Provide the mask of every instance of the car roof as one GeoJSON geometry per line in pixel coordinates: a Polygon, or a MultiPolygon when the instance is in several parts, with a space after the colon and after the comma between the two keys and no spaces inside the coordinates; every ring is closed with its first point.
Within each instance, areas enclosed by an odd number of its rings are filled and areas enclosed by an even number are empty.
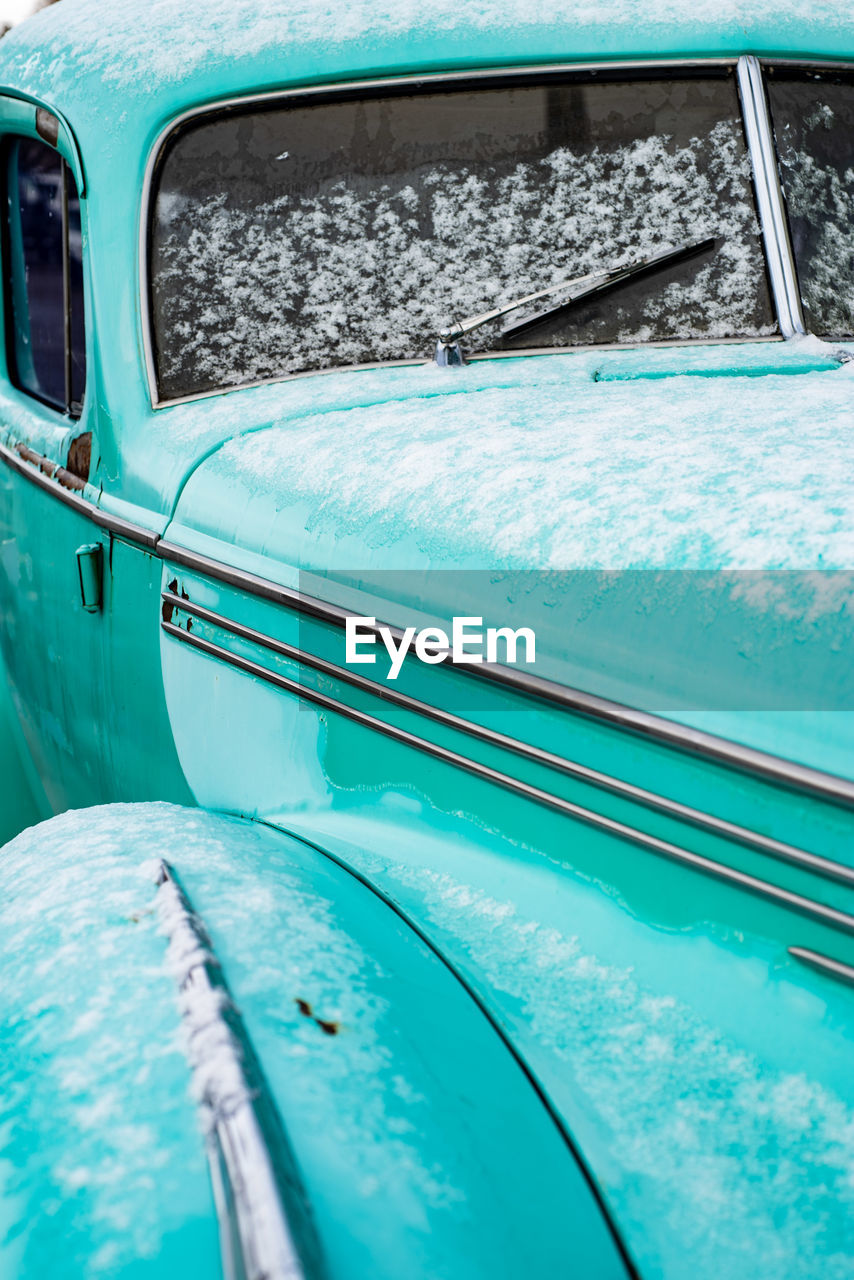
{"type": "Polygon", "coordinates": [[[409,0],[155,0],[143,7],[136,0],[61,0],[20,25],[0,41],[0,85],[51,104],[79,133],[145,149],[172,117],[206,101],[284,86],[473,67],[632,59],[727,58],[750,52],[768,56],[854,59],[854,12],[832,0],[757,0],[748,14],[742,0],[591,0],[571,6],[563,0],[436,0],[427,5],[409,0]]]}

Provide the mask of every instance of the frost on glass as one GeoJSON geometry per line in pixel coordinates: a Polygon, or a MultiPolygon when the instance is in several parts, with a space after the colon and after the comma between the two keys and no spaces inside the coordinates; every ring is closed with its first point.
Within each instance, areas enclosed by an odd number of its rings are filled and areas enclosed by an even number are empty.
{"type": "Polygon", "coordinates": [[[802,73],[788,73],[775,70],[768,83],[782,176],[806,319],[811,330],[822,335],[840,337],[854,335],[854,79],[802,73]]]}
{"type": "MultiPolygon", "coordinates": [[[[773,333],[749,171],[734,86],[725,78],[482,90],[257,110],[203,122],[180,136],[167,153],[157,185],[152,230],[152,298],[161,395],[173,396],[322,367],[428,356],[442,325],[569,277],[709,236],[716,245],[699,256],[562,313],[525,334],[525,347],[773,333]]],[[[504,348],[500,322],[477,331],[476,350],[504,348]]]]}

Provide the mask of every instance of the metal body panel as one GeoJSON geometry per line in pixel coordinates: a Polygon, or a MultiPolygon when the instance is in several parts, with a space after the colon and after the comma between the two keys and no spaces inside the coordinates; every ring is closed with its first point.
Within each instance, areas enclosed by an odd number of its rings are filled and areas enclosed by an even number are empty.
{"type": "MultiPolygon", "coordinates": [[[[559,811],[405,741],[405,733],[426,733],[446,750],[460,747],[456,739],[375,701],[372,712],[405,732],[392,737],[332,705],[342,690],[278,662],[275,667],[325,694],[319,705],[163,634],[164,669],[181,757],[199,801],[248,810],[331,851],[391,897],[452,959],[513,1039],[600,1181],[642,1274],[713,1275],[752,1245],[749,1203],[739,1199],[736,1150],[744,1150],[752,1170],[748,1202],[768,1207],[776,1163],[759,1155],[768,1136],[751,1100],[784,1089],[791,1076],[806,1078],[812,1099],[820,1089],[850,1108],[850,1025],[844,1012],[850,994],[832,979],[812,974],[786,952],[802,946],[851,967],[854,942],[841,931],[657,855],[647,846],[559,811]],[[716,1202],[695,1200],[689,1177],[691,1138],[671,1135],[658,1146],[665,1099],[690,1098],[691,1127],[700,1122],[702,1158],[722,1170],[733,1164],[731,1233],[718,1237],[716,1202]],[[686,1256],[678,1223],[690,1224],[696,1249],[686,1256]],[[635,1162],[627,1153],[656,1145],[657,1160],[635,1162]],[[244,723],[239,756],[231,744],[244,723]]],[[[819,900],[850,905],[852,892],[685,828],[671,838],[791,889],[796,884],[819,900]]],[[[845,1196],[817,1209],[810,1190],[785,1190],[786,1227],[775,1226],[778,1250],[791,1257],[802,1226],[818,1212],[823,1230],[845,1251],[845,1196]]],[[[468,746],[470,756],[568,797],[580,794],[504,756],[468,746]]],[[[812,839],[824,834],[827,813],[802,797],[795,807],[812,839]]],[[[637,808],[629,815],[622,818],[661,836],[666,824],[637,808]]],[[[678,786],[681,761],[656,769],[660,788],[678,786]]],[[[214,596],[211,585],[181,576],[178,591],[214,596]]],[[[797,1258],[803,1275],[820,1277],[825,1258],[797,1258]]],[[[617,814],[618,806],[599,795],[594,802],[599,813],[617,814]]],[[[850,847],[851,816],[840,818],[841,844],[850,847]]],[[[706,800],[721,796],[707,773],[706,800]]],[[[202,640],[208,628],[198,619],[191,634],[202,640]]],[[[367,700],[350,695],[348,703],[364,709],[367,700]]]]}
{"type": "MultiPolygon", "coordinates": [[[[555,624],[548,683],[406,664],[394,696],[343,671],[341,617],[355,609],[399,625],[408,611],[430,618],[500,600],[502,576],[568,568],[688,573],[850,571],[849,508],[827,495],[850,470],[851,350],[803,339],[484,358],[461,370],[382,366],[293,379],[157,409],[150,401],[140,277],[147,180],[160,138],[180,116],[235,97],[506,68],[769,57],[854,58],[854,24],[846,11],[809,21],[791,4],[732,22],[725,9],[663,26],[654,12],[542,17],[504,6],[359,15],[358,36],[315,28],[286,4],[254,28],[241,5],[220,5],[217,41],[161,11],[157,40],[127,5],[102,25],[89,6],[66,0],[0,43],[0,132],[13,132],[37,104],[62,112],[68,152],[82,157],[88,384],[82,420],[75,424],[0,382],[1,647],[29,749],[54,810],[118,800],[168,800],[251,816],[254,823],[149,806],[61,820],[0,859],[38,889],[41,865],[62,867],[63,900],[44,898],[42,947],[59,948],[77,875],[97,916],[97,873],[116,853],[169,859],[205,923],[302,1173],[333,1276],[626,1275],[702,1280],[749,1270],[756,1280],[835,1280],[850,1271],[854,1113],[849,977],[854,965],[854,708],[841,705],[851,664],[844,609],[826,611],[804,637],[784,611],[756,609],[755,645],[717,665],[715,652],[636,642],[624,616],[615,643],[576,651],[555,624]],[[602,477],[607,458],[629,452],[630,427],[660,431],[680,416],[717,432],[703,468],[675,430],[668,483],[602,477]],[[597,491],[595,520],[565,507],[562,541],[548,479],[574,460],[583,415],[600,418],[603,447],[580,480],[597,491]],[[726,477],[756,476],[737,557],[726,540],[726,477]],[[672,504],[674,526],[712,511],[706,538],[635,541],[672,504]],[[101,547],[102,607],[85,612],[74,552],[101,547]],[[431,597],[426,584],[450,572],[498,579],[494,593],[431,597]],[[814,457],[808,495],[774,487],[778,458],[814,457]],[[91,476],[74,484],[66,469],[72,438],[92,432],[91,476]],[[491,454],[480,437],[497,421],[513,431],[491,454]],[[495,498],[514,458],[517,507],[495,498]],[[160,74],[168,47],[181,50],[180,73],[160,74]],[[451,456],[456,466],[430,480],[430,467],[451,456]],[[807,690],[781,711],[772,697],[807,690]]],[[[193,1179],[173,1200],[178,1259],[190,1224],[209,1276],[212,1207],[193,1179]]],[[[753,60],[742,77],[765,182],[767,238],[781,248],[779,212],[753,60]]],[[[790,262],[781,257],[775,277],[786,333],[799,328],[790,262]]],[[[131,960],[118,932],[99,955],[98,979],[131,960]]],[[[69,1010],[77,999],[54,964],[56,1008],[69,1010]]],[[[125,1090],[137,1060],[115,1067],[125,1090]]]]}
{"type": "MultiPolygon", "coordinates": [[[[816,571],[842,601],[849,585],[842,471],[846,456],[852,366],[834,364],[828,347],[824,368],[798,366],[799,343],[707,349],[692,353],[692,376],[680,375],[686,352],[591,353],[485,364],[460,370],[385,371],[399,391],[394,401],[337,408],[332,378],[289,384],[311,392],[304,412],[283,413],[269,429],[256,428],[211,451],[187,482],[163,541],[389,624],[448,625],[450,614],[480,614],[490,626],[506,625],[509,599],[525,599],[525,622],[538,632],[537,677],[673,722],[685,731],[704,731],[809,768],[850,778],[854,727],[845,617],[829,602],[796,628],[791,619],[808,610],[816,571]],[[688,489],[675,497],[676,517],[662,497],[671,463],[642,452],[657,431],[689,469],[688,489]],[[779,449],[811,473],[811,485],[796,496],[775,465],[779,449]],[[782,354],[777,376],[752,377],[753,361],[766,370],[776,351],[782,354]],[[555,520],[552,505],[562,500],[572,512],[571,526],[555,520]],[[800,421],[820,406],[820,421],[807,438],[800,421]],[[643,607],[669,623],[644,626],[643,607]],[[339,451],[346,447],[347,483],[341,484],[339,451]],[[756,423],[749,433],[738,431],[743,411],[756,423]],[[785,540],[778,536],[781,509],[789,523],[785,540]],[[507,471],[498,479],[494,460],[500,451],[507,471]],[[740,524],[746,536],[736,548],[730,538],[740,524]],[[832,487],[840,505],[825,511],[832,487]]],[[[673,484],[683,483],[682,462],[673,464],[673,484]]]]}
{"type": "MultiPolygon", "coordinates": [[[[58,937],[67,947],[68,982],[73,985],[87,956],[113,945],[112,963],[91,975],[86,1006],[96,1010],[110,997],[105,1015],[130,1032],[127,1051],[145,1060],[146,1047],[132,1033],[134,1018],[150,1039],[150,1053],[171,1049],[160,1098],[156,1069],[136,1090],[107,1020],[96,1040],[78,1037],[77,1075],[58,1093],[62,1130],[52,1134],[36,1106],[54,1085],[44,1072],[30,1118],[45,1155],[26,1161],[26,1193],[32,1203],[68,1165],[64,1134],[75,1123],[86,1130],[84,1154],[111,1140],[102,1131],[102,1115],[115,1125],[124,1110],[135,1127],[148,1114],[152,1131],[134,1135],[136,1159],[149,1162],[158,1137],[174,1161],[164,1177],[171,1205],[150,1189],[142,1211],[147,1225],[155,1206],[177,1230],[172,1249],[163,1229],[154,1230],[149,1258],[138,1259],[139,1275],[208,1277],[217,1273],[210,1242],[213,1205],[198,1174],[203,1156],[180,1077],[185,1070],[178,1047],[173,982],[184,982],[183,1011],[193,1035],[188,1051],[202,1105],[216,1108],[217,1132],[241,1139],[241,1113],[274,1109],[296,1156],[291,1174],[304,1189],[325,1257],[301,1248],[305,1277],[494,1276],[565,1274],[584,1280],[627,1280],[633,1273],[608,1227],[587,1174],[538,1096],[534,1082],[450,966],[379,895],[307,844],[255,823],[161,804],[108,807],[68,814],[26,833],[3,852],[3,909],[17,953],[58,937]],[[193,1192],[207,1247],[177,1269],[181,1211],[191,1208],[191,1197],[175,1185],[183,1175],[193,1192]],[[187,927],[186,905],[155,894],[155,879],[166,859],[205,926],[205,938],[187,927]],[[227,981],[219,1002],[185,981],[200,963],[227,981]],[[26,893],[38,904],[39,918],[24,928],[14,913],[26,893]],[[99,851],[89,876],[79,876],[80,846],[99,851]],[[242,1079],[257,1058],[256,1091],[247,1098],[242,1079]],[[54,884],[72,918],[70,927],[57,912],[54,884]],[[170,1135],[162,1126],[177,1109],[183,1125],[170,1135]],[[99,1069],[111,1091],[99,1111],[99,1069]]],[[[43,1266],[16,1269],[21,1278],[58,1273],[59,1249],[69,1278],[86,1273],[85,1233],[108,1238],[114,1221],[92,1224],[106,1198],[117,1215],[139,1205],[146,1183],[121,1177],[81,1198],[79,1223],[69,1242],[45,1228],[42,1215],[32,1214],[29,1246],[43,1266]]],[[[244,1218],[256,1216],[268,1248],[251,1259],[247,1277],[283,1280],[264,1170],[242,1164],[247,1180],[239,1189],[244,1218]]],[[[75,992],[55,965],[47,989],[69,1009],[54,1019],[58,1070],[73,1070],[75,992]]],[[[28,1063],[14,1042],[0,1069],[25,1081],[28,1063]]],[[[140,1244],[127,1231],[113,1257],[125,1268],[140,1244]]],[[[272,1164],[284,1162],[284,1150],[267,1145],[272,1164]]],[[[269,1125],[245,1137],[267,1144],[269,1125]]],[[[0,1266],[15,1247],[0,1243],[0,1266]]],[[[3,994],[16,1012],[16,995],[3,994]]]]}
{"type": "Polygon", "coordinates": [[[51,811],[44,794],[44,790],[21,732],[19,711],[13,700],[5,670],[0,662],[0,776],[3,780],[0,790],[0,841],[5,842],[27,827],[49,816],[51,811]]]}

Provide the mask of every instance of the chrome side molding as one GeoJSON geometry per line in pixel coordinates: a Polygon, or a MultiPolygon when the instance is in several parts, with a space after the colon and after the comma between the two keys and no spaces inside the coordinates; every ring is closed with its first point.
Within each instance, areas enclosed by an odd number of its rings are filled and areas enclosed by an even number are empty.
{"type": "Polygon", "coordinates": [[[544,766],[678,820],[832,880],[854,887],[854,868],[781,841],[590,767],[579,761],[551,752],[415,698],[230,618],[167,589],[162,592],[163,618],[171,622],[177,612],[198,619],[248,642],[403,709],[544,766]]]}
{"type": "Polygon", "coordinates": [[[207,1133],[208,1158],[219,1223],[223,1268],[226,1280],[321,1280],[326,1274],[310,1210],[282,1124],[203,923],[194,912],[170,865],[161,860],[156,867],[157,908],[161,926],[169,941],[169,963],[177,981],[188,1055],[207,1133]]]}
{"type": "MultiPolygon", "coordinates": [[[[766,781],[774,785],[788,787],[849,808],[854,808],[854,780],[822,771],[675,721],[512,667],[485,663],[464,668],[467,676],[483,679],[578,714],[609,724],[766,781]]],[[[65,486],[54,462],[37,454],[27,457],[0,443],[0,460],[31,483],[35,484],[106,532],[151,552],[164,562],[187,569],[248,594],[339,627],[345,626],[348,610],[169,541],[152,530],[100,509],[96,504],[65,486]]],[[[388,627],[397,640],[403,634],[399,627],[388,627]]]]}
{"type": "Polygon", "coordinates": [[[854,916],[820,901],[794,892],[621,822],[509,775],[360,710],[184,629],[164,619],[160,627],[167,634],[196,650],[315,705],[339,714],[354,722],[463,771],[613,836],[631,843],[845,933],[854,935],[854,916]]]}
{"type": "MultiPolygon", "coordinates": [[[[467,678],[484,679],[595,720],[602,721],[760,778],[772,783],[803,791],[850,808],[854,806],[854,780],[827,773],[630,706],[512,667],[487,663],[461,668],[467,678]]],[[[168,563],[195,572],[253,596],[342,628],[351,611],[183,547],[162,537],[156,544],[155,554],[168,563]]],[[[400,627],[387,627],[398,641],[403,633],[400,627]]]]}
{"type": "Polygon", "coordinates": [[[806,965],[830,977],[834,978],[847,984],[854,985],[854,967],[809,949],[796,946],[790,946],[787,951],[791,956],[806,965]]]}

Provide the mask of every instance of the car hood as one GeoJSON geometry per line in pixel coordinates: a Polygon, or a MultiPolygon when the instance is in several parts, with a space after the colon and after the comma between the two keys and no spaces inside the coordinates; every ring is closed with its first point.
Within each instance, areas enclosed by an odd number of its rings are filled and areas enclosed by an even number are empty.
{"type": "Polygon", "coordinates": [[[178,524],[295,568],[509,568],[808,569],[852,566],[854,549],[847,470],[854,385],[854,363],[842,363],[827,345],[809,340],[801,344],[765,344],[482,361],[460,370],[423,366],[312,378],[262,389],[270,398],[242,401],[238,395],[182,407],[164,420],[172,437],[193,422],[209,451],[186,484],[174,517],[178,524]],[[208,441],[205,429],[225,415],[230,438],[208,441]],[[216,501],[217,485],[229,487],[229,503],[216,501]]]}
{"type": "Polygon", "coordinates": [[[289,385],[287,410],[218,444],[188,477],[166,536],[169,541],[394,625],[449,623],[452,615],[480,616],[488,626],[529,626],[537,636],[535,674],[833,772],[850,773],[851,732],[845,715],[854,704],[848,621],[854,553],[854,512],[849,481],[854,371],[822,343],[805,342],[485,361],[463,370],[397,369],[370,374],[371,390],[353,374],[289,385]],[[388,399],[376,394],[384,372],[388,399]]]}

